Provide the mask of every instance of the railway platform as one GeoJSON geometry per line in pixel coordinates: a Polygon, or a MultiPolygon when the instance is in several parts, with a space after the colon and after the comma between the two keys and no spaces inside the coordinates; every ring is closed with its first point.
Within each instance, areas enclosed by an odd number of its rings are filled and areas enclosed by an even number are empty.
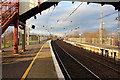
{"type": "Polygon", "coordinates": [[[63,72],[64,71],[63,75],[64,74],[66,79],[69,78],[71,79],[69,80],[84,79],[88,79],[86,80],[94,79],[101,80],[112,79],[119,80],[120,76],[120,72],[119,68],[120,62],[112,59],[113,58],[107,58],[103,56],[99,55],[94,52],[89,51],[82,48],[77,47],[65,42],[60,40],[55,40],[57,41],[52,41],[52,43],[53,49],[57,58],[59,63],[60,63],[62,68],[61,68],[63,72]]]}
{"type": "Polygon", "coordinates": [[[116,60],[120,60],[120,49],[116,46],[104,45],[100,44],[96,44],[84,43],[74,42],[76,41],[63,40],[66,42],[74,45],[85,49],[86,50],[88,50],[99,54],[100,55],[105,55],[103,56],[114,58],[116,60]]]}
{"type": "MultiPolygon", "coordinates": [[[[5,52],[2,53],[3,57],[2,64],[2,72],[3,76],[2,74],[3,79],[13,79],[11,78],[15,79],[17,78],[18,79],[24,80],[25,79],[47,79],[58,80],[58,76],[59,77],[57,72],[59,71],[56,71],[56,66],[55,66],[57,63],[54,64],[55,61],[53,59],[53,55],[51,54],[50,45],[49,46],[50,41],[44,41],[42,42],[40,43],[42,44],[34,44],[27,46],[26,45],[26,49],[27,51],[19,53],[21,54],[19,55],[13,55],[12,49],[10,48],[5,49],[5,52]]],[[[20,45],[19,47],[21,47],[20,45]]]]}

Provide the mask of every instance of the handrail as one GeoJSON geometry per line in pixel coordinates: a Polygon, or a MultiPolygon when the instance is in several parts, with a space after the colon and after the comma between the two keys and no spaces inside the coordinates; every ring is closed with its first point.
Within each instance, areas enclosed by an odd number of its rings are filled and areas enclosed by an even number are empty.
{"type": "Polygon", "coordinates": [[[2,3],[2,26],[15,12],[16,14],[16,8],[17,4],[16,0],[3,0],[2,3]]]}
{"type": "Polygon", "coordinates": [[[14,12],[15,14],[15,10],[13,11],[10,10],[15,6],[17,5],[13,5],[13,6],[8,9],[8,10],[3,13],[2,14],[2,25],[14,12]]]}

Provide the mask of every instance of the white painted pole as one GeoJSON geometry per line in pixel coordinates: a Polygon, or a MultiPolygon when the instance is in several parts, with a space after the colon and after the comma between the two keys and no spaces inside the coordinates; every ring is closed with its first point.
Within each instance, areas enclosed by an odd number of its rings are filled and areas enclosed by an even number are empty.
{"type": "Polygon", "coordinates": [[[99,31],[100,39],[100,44],[103,44],[103,38],[102,40],[103,36],[103,12],[100,12],[101,19],[100,20],[100,31],[99,29],[100,33],[99,31]]]}
{"type": "Polygon", "coordinates": [[[28,32],[27,37],[27,45],[30,45],[30,28],[28,26],[28,30],[27,34],[28,32]]]}

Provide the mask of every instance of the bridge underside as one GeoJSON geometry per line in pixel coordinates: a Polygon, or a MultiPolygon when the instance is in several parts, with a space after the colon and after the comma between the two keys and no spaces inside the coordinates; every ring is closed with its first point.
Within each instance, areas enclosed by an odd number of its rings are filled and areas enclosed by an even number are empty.
{"type": "Polygon", "coordinates": [[[39,13],[41,14],[41,12],[49,8],[54,5],[57,5],[59,3],[57,2],[45,2],[41,4],[39,8],[37,7],[39,6],[37,6],[32,9],[21,15],[20,16],[20,20],[26,21],[28,19],[34,16],[39,13]]]}

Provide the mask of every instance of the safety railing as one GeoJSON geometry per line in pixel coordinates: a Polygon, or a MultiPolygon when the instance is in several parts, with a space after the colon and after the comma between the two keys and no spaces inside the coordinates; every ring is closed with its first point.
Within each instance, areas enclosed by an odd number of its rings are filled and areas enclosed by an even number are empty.
{"type": "Polygon", "coordinates": [[[18,5],[18,1],[17,3],[18,0],[3,0],[2,3],[2,25],[13,15],[16,13],[16,9],[18,5]]]}

